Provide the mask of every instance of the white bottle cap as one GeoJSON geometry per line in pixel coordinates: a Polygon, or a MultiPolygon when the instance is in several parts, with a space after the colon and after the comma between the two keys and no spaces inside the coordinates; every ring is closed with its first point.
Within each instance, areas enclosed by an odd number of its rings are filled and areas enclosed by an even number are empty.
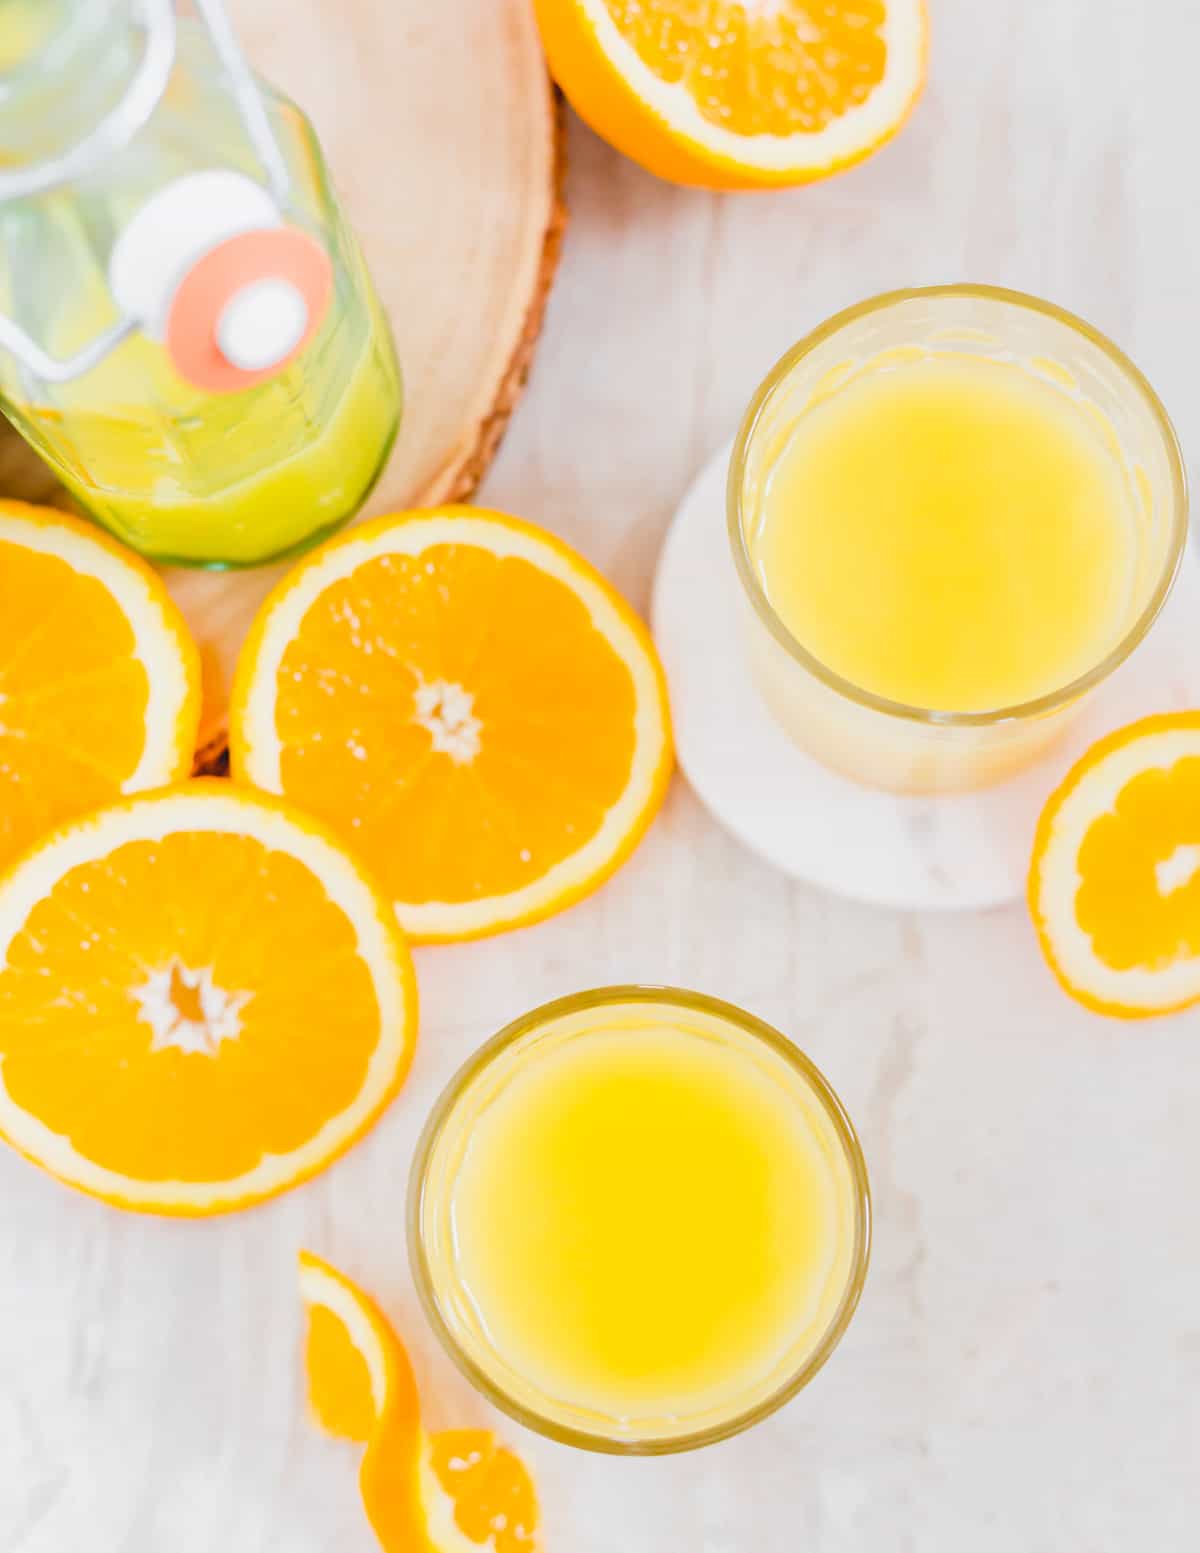
{"type": "Polygon", "coordinates": [[[228,169],[209,169],[183,175],[158,190],[135,213],[119,235],[110,254],[108,280],[120,311],[136,317],[150,338],[161,338],[172,299],[180,282],[201,257],[232,236],[249,231],[281,226],[283,220],[270,194],[251,178],[228,169]]]}
{"type": "Polygon", "coordinates": [[[286,279],[275,277],[255,281],[241,288],[224,307],[217,322],[216,341],[220,352],[231,365],[248,372],[262,371],[284,361],[296,348],[304,337],[308,324],[308,306],[300,290],[286,279]]]}

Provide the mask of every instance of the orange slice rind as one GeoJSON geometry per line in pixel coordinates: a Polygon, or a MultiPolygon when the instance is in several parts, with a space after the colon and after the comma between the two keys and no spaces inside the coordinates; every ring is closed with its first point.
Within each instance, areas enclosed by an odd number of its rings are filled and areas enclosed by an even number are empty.
{"type": "Polygon", "coordinates": [[[200,713],[200,659],[182,618],[159,578],[149,567],[87,523],[55,510],[0,500],[0,869],[58,823],[131,793],[177,781],[191,770],[200,713]]]}
{"type": "Polygon", "coordinates": [[[27,854],[0,883],[0,1137],[65,1183],[124,1208],[190,1217],[228,1211],[271,1197],[320,1171],[362,1135],[397,1091],[411,1061],[416,1025],[415,983],[409,953],[389,907],[357,863],[318,825],[280,801],[211,779],[130,799],[58,829],[27,854]]]}
{"type": "Polygon", "coordinates": [[[677,182],[727,189],[800,183],[825,176],[866,157],[900,130],[921,91],[926,69],[927,23],[923,0],[685,0],[535,0],[535,8],[552,73],[577,111],[601,136],[650,171],[677,182]]]}
{"type": "Polygon", "coordinates": [[[360,1490],[367,1515],[385,1553],[436,1553],[427,1535],[421,1503],[421,1463],[424,1444],[416,1384],[408,1356],[376,1304],[344,1275],[308,1251],[299,1254],[300,1294],[309,1316],[305,1361],[310,1406],[317,1421],[329,1433],[366,1443],[360,1471],[360,1490]]]}
{"type": "Polygon", "coordinates": [[[308,1251],[299,1255],[300,1292],[308,1313],[305,1363],[310,1407],[319,1425],[333,1435],[365,1443],[359,1484],[366,1514],[385,1553],[536,1553],[538,1509],[534,1487],[522,1462],[487,1430],[471,1429],[427,1434],[421,1424],[419,1396],[407,1352],[375,1302],[340,1272],[308,1251]]]}
{"type": "Polygon", "coordinates": [[[661,804],[671,772],[672,754],[665,680],[648,633],[616,591],[570,547],[534,526],[492,511],[452,507],[390,516],[353,529],[303,561],[264,604],[239,661],[230,718],[234,773],[263,789],[284,794],[319,816],[371,863],[408,934],[421,943],[473,938],[539,920],[573,903],[600,885],[634,850],[661,804]]]}
{"type": "Polygon", "coordinates": [[[1094,1011],[1130,1019],[1171,1012],[1200,1001],[1200,711],[1153,716],[1116,731],[1089,750],[1046,804],[1037,829],[1029,881],[1029,905],[1045,956],[1066,992],[1094,1011]]]}

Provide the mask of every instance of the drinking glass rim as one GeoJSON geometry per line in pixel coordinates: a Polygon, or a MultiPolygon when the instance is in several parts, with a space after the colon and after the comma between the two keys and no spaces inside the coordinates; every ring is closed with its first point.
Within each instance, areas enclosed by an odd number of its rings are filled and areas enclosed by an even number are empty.
{"type": "Polygon", "coordinates": [[[541,1005],[507,1024],[458,1069],[437,1099],[417,1142],[410,1174],[407,1209],[409,1252],[415,1286],[426,1316],[451,1360],[488,1401],[521,1424],[562,1444],[611,1455],[652,1456],[691,1451],[744,1431],[781,1408],[812,1380],[840,1342],[859,1304],[869,1266],[871,1242],[871,1198],[866,1164],[858,1136],[841,1100],[812,1060],[776,1028],[730,1002],[688,989],[648,984],[611,985],[565,996],[541,1005]],[[805,1361],[765,1398],[734,1416],[688,1434],[625,1441],[567,1425],[534,1410],[505,1392],[463,1348],[439,1309],[420,1225],[428,1169],[448,1118],[471,1086],[494,1062],[531,1031],[582,1010],[632,1004],[658,1004],[711,1015],[739,1028],[788,1062],[806,1081],[837,1135],[849,1168],[855,1215],[855,1234],[845,1286],[829,1324],[805,1361]]]}
{"type": "Polygon", "coordinates": [[[743,417],[732,448],[727,481],[727,527],[737,575],[757,615],[776,642],[803,667],[839,695],[870,710],[911,722],[941,727],[984,727],[1035,718],[1058,710],[1096,686],[1120,666],[1147,635],[1162,610],[1180,570],[1188,536],[1188,490],[1186,470],[1175,428],[1162,402],[1144,374],[1116,344],[1085,320],[1053,303],[1021,291],[986,284],[956,283],[894,290],[872,296],[831,316],[788,350],[761,381],[743,417]],[[1083,336],[1107,356],[1147,405],[1164,441],[1171,485],[1171,531],[1162,570],[1142,611],[1121,638],[1099,662],[1064,685],[1029,700],[987,711],[948,711],[916,706],[874,693],[838,673],[805,647],[780,618],[767,596],[751,562],[743,521],[742,491],[747,449],[761,416],[772,395],[806,356],[842,329],[864,317],[908,301],[943,297],[976,297],[1017,307],[1049,318],[1083,336]]]}

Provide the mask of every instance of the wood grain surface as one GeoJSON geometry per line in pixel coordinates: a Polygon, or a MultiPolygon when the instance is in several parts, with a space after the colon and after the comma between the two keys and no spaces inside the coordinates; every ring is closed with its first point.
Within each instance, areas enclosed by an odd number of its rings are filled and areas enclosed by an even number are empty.
{"type": "MultiPolygon", "coordinates": [[[[230,5],[243,45],[259,69],[301,103],[313,121],[393,327],[405,385],[404,416],[395,451],[363,515],[465,497],[473,491],[498,446],[528,371],[557,257],[565,213],[561,198],[564,140],[531,15],[523,0],[236,0],[230,5]]],[[[201,733],[201,763],[210,762],[224,744],[228,687],[238,650],[257,607],[285,568],[270,567],[228,576],[173,570],[169,583],[200,641],[205,658],[206,704],[201,733]]]]}
{"type": "MultiPolygon", "coordinates": [[[[681,782],[635,860],[599,895],[558,919],[494,942],[418,952],[424,1022],[412,1081],[369,1139],[313,1184],[249,1216],[193,1226],[134,1220],[72,1195],[0,1149],[0,1551],[31,1553],[373,1553],[356,1497],[356,1452],[317,1436],[303,1416],[294,1251],[308,1244],[366,1283],[408,1336],[435,1425],[492,1420],[536,1466],[550,1553],[1195,1553],[1200,1511],[1200,1263],[1194,1199],[1200,1174],[1200,1014],[1124,1029],[1072,1007],[1050,982],[1021,909],[957,917],[904,916],[858,907],[784,880],[726,838],[681,782]],[[413,1142],[435,1094],[484,1038],[525,1008],[584,986],[637,979],[688,984],[744,1004],[793,1035],[822,1066],[860,1127],[875,1186],[876,1251],[864,1301],[844,1344],[815,1384],[762,1428],[694,1457],[626,1462],[571,1453],[494,1419],[437,1348],[417,1309],[404,1252],[403,1193],[413,1142]]],[[[837,308],[887,287],[967,278],[1032,289],[1084,314],[1128,348],[1166,398],[1193,464],[1200,434],[1194,367],[1200,342],[1200,223],[1189,168],[1197,138],[1200,14],[1189,0],[934,0],[931,87],[904,135],[871,162],[825,185],[782,195],[717,198],[658,185],[572,123],[568,193],[573,219],[530,384],[480,496],[570,538],[644,608],[664,525],[698,465],[729,433],[759,377],[800,333],[837,308]]]]}

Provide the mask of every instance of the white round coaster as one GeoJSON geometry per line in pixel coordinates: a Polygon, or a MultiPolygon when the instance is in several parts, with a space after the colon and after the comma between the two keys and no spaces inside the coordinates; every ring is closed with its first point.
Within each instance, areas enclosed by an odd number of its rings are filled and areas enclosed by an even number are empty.
{"type": "Polygon", "coordinates": [[[760,699],[747,665],[725,514],[726,447],[699,474],[676,514],[660,559],[653,602],[653,630],[668,675],[679,761],[693,788],[719,821],[749,847],[789,874],[850,898],[898,909],[978,909],[1003,904],[1023,895],[1036,820],[1047,797],[1081,753],[1103,734],[1144,715],[1200,705],[1200,566],[1190,549],[1169,603],[1142,646],[1091,698],[1059,744],[1041,761],[1006,783],[964,795],[908,797],[867,789],[835,774],[797,748],[780,729],[760,699]]]}

